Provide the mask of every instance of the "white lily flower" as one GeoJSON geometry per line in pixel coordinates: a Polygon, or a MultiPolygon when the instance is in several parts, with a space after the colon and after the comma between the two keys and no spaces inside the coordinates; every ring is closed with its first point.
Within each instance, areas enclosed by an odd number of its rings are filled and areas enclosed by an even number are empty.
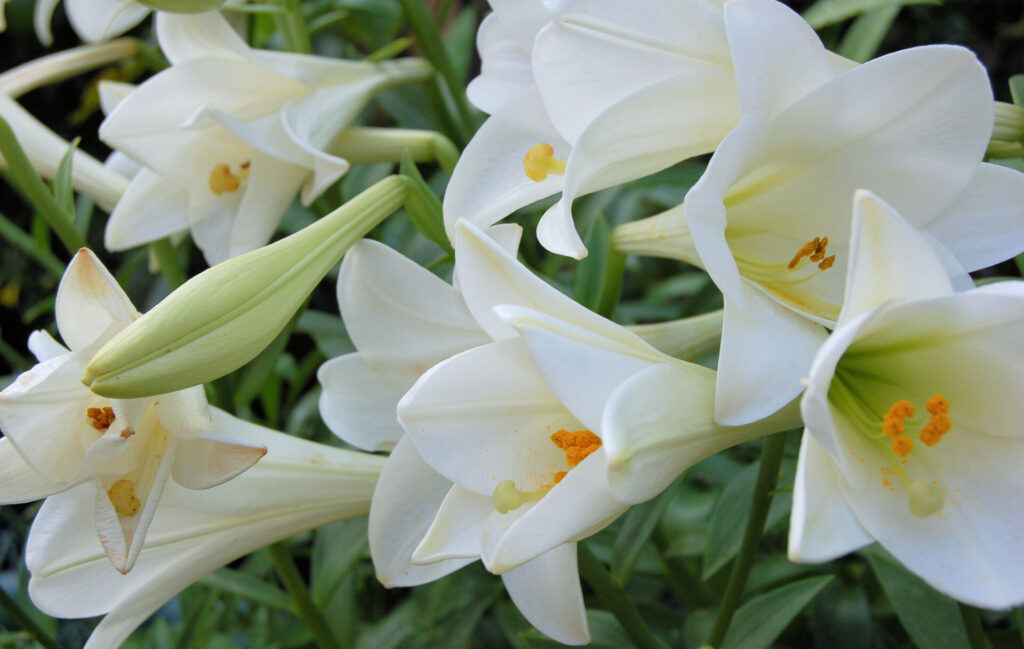
{"type": "Polygon", "coordinates": [[[395,84],[422,79],[430,73],[429,65],[418,59],[370,63],[250,49],[217,11],[199,15],[157,14],[157,39],[173,66],[147,81],[121,101],[101,125],[100,138],[143,165],[107,222],[105,245],[112,250],[126,249],[188,228],[211,265],[264,245],[270,239],[286,208],[300,191],[303,203],[307,205],[349,169],[349,163],[325,150],[376,93],[395,84]],[[181,199],[154,206],[153,194],[186,196],[186,209],[180,209],[181,199]]]}
{"type": "Polygon", "coordinates": [[[789,552],[792,560],[824,562],[876,540],[912,571],[952,598],[987,608],[1006,608],[1024,602],[1023,520],[1017,495],[1024,486],[1020,469],[1024,448],[1020,437],[1022,369],[1024,365],[1024,282],[1002,282],[956,294],[941,260],[911,222],[870,192],[860,191],[854,199],[853,230],[844,305],[835,330],[815,357],[801,406],[806,428],[796,477],[789,552]]]}
{"type": "MultiPolygon", "coordinates": [[[[777,423],[728,431],[712,425],[669,440],[668,427],[648,446],[639,428],[623,422],[621,436],[602,429],[606,403],[613,401],[630,379],[664,370],[673,389],[692,391],[691,416],[710,423],[713,406],[714,371],[667,357],[626,329],[592,313],[529,272],[508,251],[467,222],[460,223],[456,243],[456,279],[466,307],[477,327],[463,326],[478,345],[438,363],[423,373],[398,404],[398,417],[406,434],[395,446],[375,494],[370,519],[371,552],[380,580],[388,586],[408,586],[433,580],[479,558],[490,571],[501,574],[512,599],[535,627],[560,642],[577,644],[589,641],[576,566],[575,543],[610,523],[631,504],[656,495],[690,463],[723,448],[778,428],[777,423]],[[558,368],[564,361],[579,369],[570,376],[558,368]],[[479,329],[490,342],[479,344],[479,329]]],[[[664,403],[647,400],[652,409],[671,415],[677,407],[677,392],[664,403]]],[[[428,320],[419,335],[428,336],[443,320],[428,320]]],[[[388,325],[380,335],[393,341],[399,330],[388,325]]]]}
{"type": "MultiPolygon", "coordinates": [[[[249,444],[267,447],[267,457],[236,480],[204,491],[193,491],[169,482],[134,569],[126,576],[113,569],[92,532],[96,488],[88,483],[50,497],[36,515],[29,537],[25,560],[32,575],[28,590],[35,605],[48,614],[65,619],[105,615],[90,637],[84,649],[115,649],[148,617],[187,586],[220,567],[248,553],[302,531],[347,518],[365,515],[384,458],[317,444],[242,421],[214,408],[209,411],[214,425],[249,444]]],[[[12,460],[0,449],[0,467],[13,468],[12,460]]],[[[34,473],[23,465],[17,473],[30,482],[34,473]]]]}
{"type": "Polygon", "coordinates": [[[645,3],[643,12],[615,0],[571,0],[563,2],[491,2],[495,10],[481,26],[479,41],[484,73],[469,89],[478,105],[495,110],[468,145],[452,177],[443,203],[449,236],[461,217],[483,227],[534,201],[561,191],[562,199],[546,212],[538,227],[538,240],[551,251],[579,258],[587,253],[572,221],[571,206],[574,197],[649,174],[689,157],[712,151],[739,119],[739,104],[720,2],[701,0],[657,0],[645,3]]]}
{"type": "MultiPolygon", "coordinates": [[[[0,393],[0,425],[7,443],[40,477],[41,483],[53,487],[45,496],[88,482],[96,486],[94,529],[116,569],[126,573],[134,566],[168,478],[189,489],[205,489],[229,480],[246,470],[264,455],[266,448],[229,437],[211,421],[202,387],[149,398],[121,400],[100,398],[80,382],[84,368],[99,347],[139,316],[115,280],[90,251],[83,249],[74,257],[59,286],[56,301],[57,325],[67,349],[41,330],[32,334],[28,345],[40,362],[0,393]]],[[[40,497],[31,482],[25,491],[16,484],[0,483],[0,503],[22,502],[40,497]]]]}
{"type": "MultiPolygon", "coordinates": [[[[69,22],[76,33],[82,40],[91,43],[109,39],[124,33],[136,26],[151,12],[150,8],[134,0],[65,0],[64,6],[69,22]]],[[[44,46],[52,46],[53,38],[51,28],[52,16],[60,0],[36,0],[34,15],[34,25],[37,37],[44,46]]]]}
{"type": "Polygon", "coordinates": [[[890,203],[945,251],[950,269],[962,265],[968,272],[1001,261],[1024,250],[1024,220],[1018,207],[1024,199],[1024,173],[981,162],[993,127],[993,103],[987,75],[971,51],[951,46],[921,47],[890,54],[838,75],[818,36],[796,13],[770,0],[733,0],[726,5],[726,20],[740,91],[743,119],[716,151],[702,179],[689,191],[682,207],[622,228],[616,236],[622,250],[665,254],[696,262],[705,268],[725,295],[725,319],[719,369],[717,419],[722,423],[741,424],[758,419],[799,395],[806,370],[841,309],[850,227],[850,202],[856,189],[869,188],[890,203]]]}

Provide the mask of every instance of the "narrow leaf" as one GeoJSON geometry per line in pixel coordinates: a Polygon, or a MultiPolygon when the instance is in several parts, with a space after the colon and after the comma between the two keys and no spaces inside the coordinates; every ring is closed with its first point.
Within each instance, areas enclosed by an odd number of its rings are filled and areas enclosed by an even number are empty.
{"type": "Polygon", "coordinates": [[[720,649],[764,649],[769,648],[790,623],[834,577],[831,574],[807,579],[784,586],[754,598],[739,608],[720,649]]]}
{"type": "Polygon", "coordinates": [[[442,211],[442,204],[424,180],[408,152],[404,152],[399,171],[408,182],[408,190],[405,207],[414,225],[426,238],[439,246],[447,252],[452,252],[452,247],[445,232],[442,211]]]}
{"type": "Polygon", "coordinates": [[[803,16],[808,23],[816,29],[844,21],[855,16],[874,10],[888,7],[918,4],[925,4],[936,5],[941,4],[941,0],[819,0],[804,12],[803,16]]]}

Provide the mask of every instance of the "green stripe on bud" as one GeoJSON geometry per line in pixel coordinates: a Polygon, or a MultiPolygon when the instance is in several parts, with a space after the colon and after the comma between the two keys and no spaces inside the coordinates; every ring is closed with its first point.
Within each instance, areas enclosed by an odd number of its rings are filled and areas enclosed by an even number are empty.
{"type": "Polygon", "coordinates": [[[380,181],[317,222],[270,245],[223,262],[192,278],[150,311],[112,338],[94,357],[84,373],[83,382],[99,395],[115,398],[135,398],[180,390],[222,377],[256,357],[285,326],[319,282],[353,244],[405,203],[408,181],[396,175],[380,181]]]}

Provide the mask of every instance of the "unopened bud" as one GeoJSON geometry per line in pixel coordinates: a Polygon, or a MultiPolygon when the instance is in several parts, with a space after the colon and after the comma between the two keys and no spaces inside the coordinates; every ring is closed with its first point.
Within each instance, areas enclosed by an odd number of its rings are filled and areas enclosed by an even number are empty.
{"type": "Polygon", "coordinates": [[[404,204],[406,192],[406,180],[396,176],[382,180],[320,220],[298,232],[268,246],[225,261],[192,278],[146,314],[113,337],[93,358],[82,379],[97,394],[114,398],[134,398],[171,392],[214,380],[238,368],[257,356],[282,330],[325,274],[336,264],[351,245],[404,204]]]}

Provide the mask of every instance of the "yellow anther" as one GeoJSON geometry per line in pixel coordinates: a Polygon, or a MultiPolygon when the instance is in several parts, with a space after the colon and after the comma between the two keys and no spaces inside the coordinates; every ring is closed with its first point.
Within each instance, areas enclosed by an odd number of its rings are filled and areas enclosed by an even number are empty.
{"type": "Polygon", "coordinates": [[[115,415],[111,407],[105,407],[101,408],[88,408],[86,412],[88,419],[90,419],[92,427],[98,430],[105,431],[108,429],[115,419],[115,415]]]}
{"type": "Polygon", "coordinates": [[[809,259],[813,262],[817,262],[822,260],[825,255],[828,243],[828,238],[827,236],[820,239],[815,238],[816,244],[815,248],[809,259]]]}
{"type": "Polygon", "coordinates": [[[570,431],[560,430],[551,435],[551,441],[560,449],[565,450],[567,464],[571,468],[576,466],[602,445],[601,438],[587,430],[570,431]]]}
{"type": "Polygon", "coordinates": [[[820,270],[826,270],[834,264],[836,256],[832,255],[825,258],[817,265],[820,270]]]}
{"type": "Polygon", "coordinates": [[[890,408],[885,417],[886,419],[893,418],[905,419],[914,416],[916,409],[911,403],[905,400],[897,400],[890,408]]]}
{"type": "Polygon", "coordinates": [[[804,257],[814,254],[820,243],[820,239],[816,236],[814,239],[805,243],[797,252],[788,264],[787,267],[791,270],[795,268],[804,257]]]}
{"type": "Polygon", "coordinates": [[[927,412],[932,415],[945,414],[949,412],[950,405],[947,399],[942,394],[936,394],[926,402],[926,408],[927,412]]]}
{"type": "Polygon", "coordinates": [[[903,420],[898,418],[889,418],[882,421],[882,431],[885,436],[892,437],[896,437],[903,434],[905,430],[905,428],[903,420]]]}
{"type": "Polygon", "coordinates": [[[554,157],[554,149],[549,143],[538,143],[529,149],[523,160],[524,171],[528,178],[537,182],[543,181],[550,173],[564,174],[566,167],[566,160],[554,157]]]}
{"type": "Polygon", "coordinates": [[[530,492],[525,492],[516,488],[514,481],[510,480],[504,480],[497,485],[492,495],[492,502],[495,510],[502,514],[505,514],[518,508],[527,503],[539,501],[546,493],[548,489],[544,488],[530,492]]]}
{"type": "Polygon", "coordinates": [[[913,442],[909,437],[903,435],[896,437],[892,440],[891,447],[894,454],[901,458],[903,458],[910,454],[913,450],[913,442]]]}
{"type": "MultiPolygon", "coordinates": [[[[227,164],[221,163],[214,166],[210,174],[208,182],[209,188],[214,194],[219,195],[225,193],[230,193],[238,190],[241,184],[242,177],[233,173],[227,164]]],[[[242,169],[247,171],[246,166],[242,169]]]]}
{"type": "Polygon", "coordinates": [[[125,516],[131,516],[137,513],[141,506],[140,500],[135,496],[134,489],[135,484],[132,480],[122,479],[115,482],[107,492],[108,497],[118,515],[125,516]]]}
{"type": "Polygon", "coordinates": [[[928,446],[935,446],[941,439],[952,427],[952,423],[948,415],[940,412],[932,415],[930,420],[921,431],[919,439],[928,446]]]}

